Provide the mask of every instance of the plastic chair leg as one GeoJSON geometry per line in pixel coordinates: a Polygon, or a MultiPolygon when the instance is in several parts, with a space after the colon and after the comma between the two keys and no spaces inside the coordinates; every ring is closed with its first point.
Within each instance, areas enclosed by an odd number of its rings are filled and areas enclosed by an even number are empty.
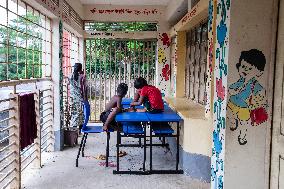
{"type": "Polygon", "coordinates": [[[87,132],[86,135],[84,139],[82,151],[82,157],[84,157],[84,150],[87,138],[88,134],[87,132]]]}
{"type": "Polygon", "coordinates": [[[80,145],[76,159],[76,167],[78,167],[78,160],[80,156],[80,154],[84,140],[84,139],[86,135],[85,132],[83,136],[84,137],[82,137],[80,145]]]}

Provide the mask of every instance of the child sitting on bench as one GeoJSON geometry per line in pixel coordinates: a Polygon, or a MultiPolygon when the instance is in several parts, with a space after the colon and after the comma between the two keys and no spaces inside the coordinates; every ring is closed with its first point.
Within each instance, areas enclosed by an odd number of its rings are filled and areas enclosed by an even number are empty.
{"type": "Polygon", "coordinates": [[[120,83],[117,88],[117,95],[114,95],[111,99],[107,104],[105,109],[104,112],[102,112],[100,116],[100,120],[104,123],[103,128],[104,131],[108,131],[109,128],[112,127],[115,129],[116,125],[116,123],[114,119],[117,113],[122,111],[122,106],[121,101],[122,103],[122,98],[127,94],[128,88],[127,84],[123,83],[120,83]]]}
{"type": "Polygon", "coordinates": [[[137,89],[137,93],[135,95],[134,100],[130,105],[131,107],[138,106],[143,104],[145,108],[143,109],[138,109],[135,111],[140,112],[147,112],[145,111],[152,113],[159,113],[164,111],[164,104],[162,99],[162,95],[159,89],[154,86],[150,85],[148,85],[146,80],[144,78],[140,77],[136,79],[134,83],[134,87],[137,89]]]}

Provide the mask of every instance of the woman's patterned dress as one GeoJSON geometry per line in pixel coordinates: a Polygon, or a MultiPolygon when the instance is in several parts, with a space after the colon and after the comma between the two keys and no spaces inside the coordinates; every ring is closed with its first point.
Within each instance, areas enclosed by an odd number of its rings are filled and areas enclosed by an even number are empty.
{"type": "Polygon", "coordinates": [[[71,111],[71,116],[70,127],[78,127],[83,124],[83,111],[82,106],[83,98],[81,92],[81,87],[80,76],[78,77],[78,81],[75,80],[73,76],[72,75],[70,82],[71,80],[71,97],[73,98],[73,102],[71,106],[72,106],[71,111]]]}

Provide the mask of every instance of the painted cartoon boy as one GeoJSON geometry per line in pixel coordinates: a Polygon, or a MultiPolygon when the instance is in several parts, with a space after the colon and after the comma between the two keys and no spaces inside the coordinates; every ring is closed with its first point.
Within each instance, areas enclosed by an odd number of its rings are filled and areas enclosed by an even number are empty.
{"type": "MultiPolygon", "coordinates": [[[[233,121],[232,123],[236,126],[229,128],[233,131],[237,129],[239,124],[251,124],[253,126],[259,125],[267,120],[267,114],[265,109],[267,105],[265,98],[265,90],[262,86],[258,81],[258,79],[263,73],[265,67],[266,61],[264,54],[260,51],[256,49],[252,49],[247,51],[242,51],[240,56],[239,61],[236,65],[238,72],[240,77],[238,81],[234,83],[229,86],[229,96],[228,109],[232,114],[233,121]]],[[[245,136],[240,138],[241,132],[240,130],[239,140],[238,140],[240,144],[245,144],[246,142],[245,136]]]]}

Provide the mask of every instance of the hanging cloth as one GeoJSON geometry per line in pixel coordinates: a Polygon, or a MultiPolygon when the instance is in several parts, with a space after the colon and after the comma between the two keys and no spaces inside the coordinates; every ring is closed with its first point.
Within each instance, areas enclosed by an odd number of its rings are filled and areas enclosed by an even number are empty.
{"type": "Polygon", "coordinates": [[[35,138],[37,138],[37,132],[36,117],[35,106],[34,93],[27,93],[23,94],[20,94],[19,98],[20,108],[20,144],[21,150],[22,150],[33,143],[35,138]]]}

